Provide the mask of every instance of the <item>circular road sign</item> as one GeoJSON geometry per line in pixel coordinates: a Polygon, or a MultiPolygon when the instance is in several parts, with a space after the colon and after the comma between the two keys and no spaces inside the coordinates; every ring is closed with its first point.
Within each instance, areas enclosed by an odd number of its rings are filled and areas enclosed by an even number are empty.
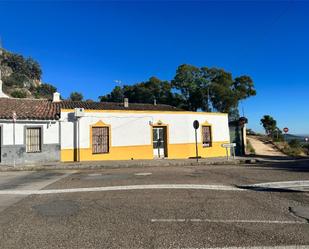
{"type": "Polygon", "coordinates": [[[283,130],[286,134],[289,130],[286,126],[283,130]]]}
{"type": "Polygon", "coordinates": [[[199,121],[197,120],[196,119],[193,123],[193,125],[194,129],[198,129],[199,127],[199,121]]]}

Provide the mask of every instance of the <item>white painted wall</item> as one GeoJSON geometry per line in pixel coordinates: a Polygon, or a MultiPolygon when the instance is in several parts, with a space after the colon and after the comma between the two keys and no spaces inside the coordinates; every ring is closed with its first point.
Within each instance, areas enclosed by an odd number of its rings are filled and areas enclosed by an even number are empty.
{"type": "MultiPolygon", "coordinates": [[[[46,144],[58,144],[59,142],[59,123],[54,121],[50,123],[46,122],[34,122],[28,121],[22,122],[18,121],[15,125],[15,144],[17,145],[21,145],[25,143],[24,140],[25,134],[25,126],[29,127],[32,126],[43,126],[43,143],[46,144]]],[[[13,145],[13,123],[5,121],[0,121],[0,125],[2,128],[2,139],[3,145],[13,145]]]]}
{"type": "MultiPolygon", "coordinates": [[[[111,127],[111,140],[112,146],[146,145],[151,144],[151,129],[150,122],[157,123],[159,120],[163,123],[169,125],[169,144],[195,143],[195,133],[192,125],[194,120],[198,120],[201,124],[207,121],[212,125],[213,133],[213,141],[230,141],[229,135],[228,120],[227,115],[218,115],[203,113],[192,114],[190,113],[186,114],[182,113],[177,114],[165,113],[136,113],[112,112],[108,113],[100,112],[86,112],[84,117],[79,120],[80,126],[80,148],[90,148],[90,126],[100,121],[112,126],[111,127]]],[[[74,148],[74,126],[73,122],[68,120],[68,112],[61,112],[61,149],[69,149],[74,148]]],[[[202,137],[198,134],[198,141],[199,143],[202,137]]],[[[200,135],[200,128],[198,131],[200,135]]]]}

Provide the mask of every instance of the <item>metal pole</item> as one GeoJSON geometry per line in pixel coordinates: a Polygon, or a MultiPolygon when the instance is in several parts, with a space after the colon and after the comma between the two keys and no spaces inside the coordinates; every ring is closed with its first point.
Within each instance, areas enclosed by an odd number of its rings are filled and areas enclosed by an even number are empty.
{"type": "Polygon", "coordinates": [[[232,149],[233,153],[233,158],[235,161],[235,147],[233,145],[232,149]]]}
{"type": "Polygon", "coordinates": [[[15,157],[16,150],[15,145],[15,120],[13,123],[13,149],[14,147],[13,156],[13,162],[14,168],[16,166],[15,157]]]}
{"type": "Polygon", "coordinates": [[[195,136],[196,150],[196,158],[198,164],[198,150],[197,137],[197,129],[195,129],[195,136]]]}
{"type": "MultiPolygon", "coordinates": [[[[158,156],[160,159],[160,149],[161,143],[160,145],[161,142],[160,137],[157,142],[158,152],[158,156]]],[[[158,135],[159,137],[159,132],[158,135]]]]}
{"type": "Polygon", "coordinates": [[[77,125],[78,139],[78,162],[80,162],[80,125],[79,118],[77,118],[77,125]]]}

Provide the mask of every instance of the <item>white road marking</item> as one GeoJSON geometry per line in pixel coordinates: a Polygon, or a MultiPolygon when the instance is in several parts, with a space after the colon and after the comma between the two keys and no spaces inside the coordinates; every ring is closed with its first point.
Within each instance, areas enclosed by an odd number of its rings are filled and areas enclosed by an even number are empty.
{"type": "Polygon", "coordinates": [[[138,176],[145,176],[152,175],[152,173],[148,173],[144,172],[146,173],[136,173],[133,175],[138,176]]]}
{"type": "MultiPolygon", "coordinates": [[[[225,247],[207,248],[203,248],[206,249],[308,249],[309,247],[309,245],[291,245],[287,246],[261,246],[247,247],[249,246],[243,247],[225,247]]],[[[182,248],[185,249],[187,248],[182,248]]],[[[190,249],[192,249],[191,247],[190,249]]]]}
{"type": "Polygon", "coordinates": [[[155,223],[156,222],[168,222],[166,223],[175,222],[197,222],[216,223],[256,223],[275,224],[309,224],[309,223],[305,222],[305,221],[285,220],[286,221],[274,220],[239,220],[231,219],[233,220],[214,219],[151,219],[151,222],[155,223]]]}
{"type": "Polygon", "coordinates": [[[185,184],[158,184],[156,185],[136,185],[120,186],[98,187],[83,188],[65,189],[57,189],[35,190],[0,190],[0,195],[29,195],[33,194],[37,195],[50,194],[68,193],[87,192],[94,192],[109,191],[132,190],[141,190],[164,189],[175,189],[198,190],[206,190],[229,191],[248,191],[246,190],[235,187],[226,185],[207,185],[185,184]]]}

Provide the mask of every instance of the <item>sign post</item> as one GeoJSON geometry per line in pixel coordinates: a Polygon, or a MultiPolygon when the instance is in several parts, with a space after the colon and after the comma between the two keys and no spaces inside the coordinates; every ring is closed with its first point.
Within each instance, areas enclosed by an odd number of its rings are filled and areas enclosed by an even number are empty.
{"type": "Polygon", "coordinates": [[[15,143],[15,124],[17,119],[17,115],[16,112],[14,112],[12,113],[13,127],[13,146],[14,150],[13,155],[13,163],[14,167],[16,166],[15,157],[16,152],[15,143]]]}
{"type": "Polygon", "coordinates": [[[283,130],[285,134],[284,137],[284,141],[286,141],[286,135],[289,131],[289,128],[285,127],[283,130]]]}
{"type": "Polygon", "coordinates": [[[197,136],[197,130],[199,127],[199,122],[200,121],[196,120],[193,122],[193,126],[195,130],[195,138],[196,152],[196,159],[198,163],[198,151],[197,136]]]}
{"type": "Polygon", "coordinates": [[[226,143],[228,144],[223,144],[220,146],[226,149],[226,152],[227,160],[229,160],[229,155],[228,150],[229,148],[232,149],[233,159],[235,159],[235,151],[236,143],[226,143]]]}

